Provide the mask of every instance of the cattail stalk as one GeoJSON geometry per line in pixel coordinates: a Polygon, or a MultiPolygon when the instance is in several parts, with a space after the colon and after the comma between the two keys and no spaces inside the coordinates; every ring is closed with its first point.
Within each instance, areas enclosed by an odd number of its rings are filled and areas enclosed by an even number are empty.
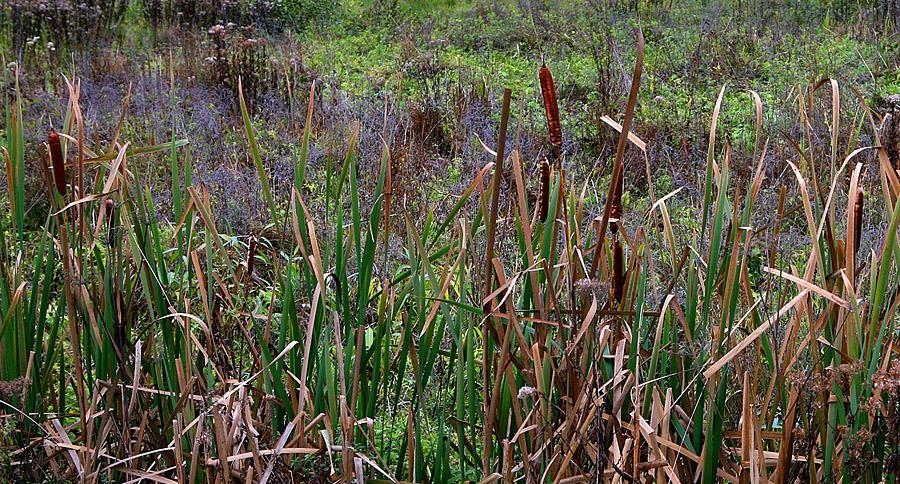
{"type": "MultiPolygon", "coordinates": [[[[494,269],[493,264],[501,182],[503,178],[503,166],[505,158],[506,140],[510,107],[511,89],[505,88],[503,95],[497,153],[492,180],[491,203],[489,216],[486,227],[488,239],[485,254],[484,300],[486,300],[493,290],[494,269]]],[[[483,354],[482,367],[484,382],[482,393],[485,413],[483,422],[484,428],[482,465],[484,474],[490,475],[493,432],[492,426],[494,420],[493,407],[488,404],[491,394],[488,383],[493,372],[493,355],[491,339],[492,333],[496,334],[492,324],[492,318],[485,317],[483,321],[482,329],[485,340],[485,350],[483,354]]],[[[484,314],[491,314],[493,310],[491,302],[483,305],[484,314]]]]}
{"type": "Polygon", "coordinates": [[[67,183],[64,163],[60,139],[58,134],[52,127],[47,136],[47,141],[49,148],[54,180],[58,193],[65,196],[67,183]]]}
{"type": "Polygon", "coordinates": [[[540,69],[539,76],[541,89],[548,125],[551,147],[551,154],[554,164],[558,165],[560,161],[562,146],[562,134],[556,93],[551,72],[544,63],[540,69]]]}

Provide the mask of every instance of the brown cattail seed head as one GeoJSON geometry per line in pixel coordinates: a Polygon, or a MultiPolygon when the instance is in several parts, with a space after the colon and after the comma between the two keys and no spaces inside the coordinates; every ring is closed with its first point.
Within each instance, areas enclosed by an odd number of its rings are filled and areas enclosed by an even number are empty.
{"type": "Polygon", "coordinates": [[[625,279],[625,261],[623,249],[621,242],[616,238],[613,243],[613,296],[616,302],[621,303],[624,297],[625,279]]]}
{"type": "Polygon", "coordinates": [[[53,176],[57,190],[61,195],[65,195],[66,191],[66,176],[64,163],[60,139],[58,133],[51,128],[48,134],[47,139],[50,153],[53,176]]]}
{"type": "Polygon", "coordinates": [[[540,84],[546,115],[547,117],[550,140],[552,147],[552,154],[554,163],[558,164],[560,159],[562,147],[562,135],[556,94],[552,76],[550,71],[545,64],[541,66],[539,73],[540,84]]]}
{"type": "Polygon", "coordinates": [[[539,220],[542,222],[546,222],[548,214],[551,171],[550,164],[546,158],[541,162],[540,172],[539,203],[538,207],[539,211],[539,220]]]}
{"type": "Polygon", "coordinates": [[[864,205],[864,192],[860,187],[857,191],[854,203],[854,244],[854,253],[858,252],[861,239],[862,224],[864,205]]]}
{"type": "Polygon", "coordinates": [[[613,179],[612,191],[610,195],[612,198],[610,210],[610,222],[611,226],[610,228],[611,232],[615,234],[618,229],[618,223],[623,215],[622,199],[623,189],[623,184],[620,176],[619,180],[613,179]]]}

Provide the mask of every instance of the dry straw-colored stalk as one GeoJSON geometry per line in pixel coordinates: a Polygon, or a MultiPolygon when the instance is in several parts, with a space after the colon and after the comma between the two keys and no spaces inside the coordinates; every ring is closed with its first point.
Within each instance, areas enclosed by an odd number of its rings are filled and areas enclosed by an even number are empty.
{"type": "Polygon", "coordinates": [[[856,191],[854,206],[854,238],[855,236],[854,248],[855,252],[858,252],[861,239],[862,221],[864,210],[864,199],[865,193],[861,188],[856,191]]]}

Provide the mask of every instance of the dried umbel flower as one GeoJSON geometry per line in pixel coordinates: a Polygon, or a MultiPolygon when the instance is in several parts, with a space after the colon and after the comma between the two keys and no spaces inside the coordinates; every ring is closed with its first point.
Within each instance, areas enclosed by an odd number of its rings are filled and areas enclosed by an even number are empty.
{"type": "Polygon", "coordinates": [[[19,377],[15,379],[7,381],[0,380],[0,397],[7,399],[17,398],[21,397],[24,392],[30,384],[31,380],[25,377],[19,377]]]}
{"type": "Polygon", "coordinates": [[[53,176],[57,190],[61,195],[65,195],[67,183],[64,163],[60,139],[58,134],[52,127],[47,136],[47,141],[50,153],[53,176]]]}
{"type": "Polygon", "coordinates": [[[552,76],[550,71],[544,63],[540,69],[539,73],[540,83],[545,110],[547,118],[550,140],[552,147],[551,153],[555,164],[559,164],[562,147],[562,135],[556,94],[552,76]]]}
{"type": "Polygon", "coordinates": [[[549,197],[551,173],[551,169],[548,161],[545,157],[541,164],[540,171],[539,204],[539,218],[541,222],[546,222],[548,214],[549,204],[549,197]]]}
{"type": "Polygon", "coordinates": [[[224,35],[226,31],[226,27],[220,24],[217,24],[209,28],[208,33],[209,35],[214,36],[222,36],[224,35]]]}
{"type": "Polygon", "coordinates": [[[608,286],[602,281],[593,280],[588,278],[583,278],[575,281],[574,288],[575,292],[580,296],[584,297],[593,295],[599,299],[604,294],[608,294],[608,286]]]}
{"type": "Polygon", "coordinates": [[[874,374],[873,378],[874,386],[877,389],[888,394],[900,397],[900,360],[894,360],[889,368],[885,370],[880,370],[874,374]]]}
{"type": "Polygon", "coordinates": [[[864,192],[861,188],[858,189],[856,194],[853,208],[854,212],[854,237],[855,235],[854,253],[858,252],[861,239],[862,225],[864,206],[864,192]]]}

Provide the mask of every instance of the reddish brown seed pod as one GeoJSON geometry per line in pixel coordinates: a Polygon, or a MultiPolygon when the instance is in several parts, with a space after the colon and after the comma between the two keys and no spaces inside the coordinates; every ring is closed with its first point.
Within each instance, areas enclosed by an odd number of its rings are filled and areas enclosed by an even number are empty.
{"type": "Polygon", "coordinates": [[[47,141],[50,153],[53,176],[57,190],[61,195],[65,195],[67,183],[61,144],[59,135],[52,127],[47,136],[47,141]]]}
{"type": "Polygon", "coordinates": [[[548,161],[545,157],[541,162],[540,173],[539,202],[539,220],[542,222],[546,222],[548,214],[549,202],[550,181],[551,177],[551,169],[548,161]]]}
{"type": "Polygon", "coordinates": [[[562,134],[556,93],[551,72],[544,63],[540,69],[539,74],[540,84],[548,125],[550,140],[552,147],[551,151],[554,163],[558,164],[560,159],[562,147],[562,134]]]}
{"type": "Polygon", "coordinates": [[[625,275],[625,261],[623,249],[621,242],[616,238],[613,243],[613,296],[616,302],[621,303],[624,297],[625,275]]]}
{"type": "Polygon", "coordinates": [[[864,207],[864,192],[860,187],[857,191],[854,203],[854,234],[855,240],[854,249],[854,253],[858,252],[861,239],[862,223],[864,207]]]}

